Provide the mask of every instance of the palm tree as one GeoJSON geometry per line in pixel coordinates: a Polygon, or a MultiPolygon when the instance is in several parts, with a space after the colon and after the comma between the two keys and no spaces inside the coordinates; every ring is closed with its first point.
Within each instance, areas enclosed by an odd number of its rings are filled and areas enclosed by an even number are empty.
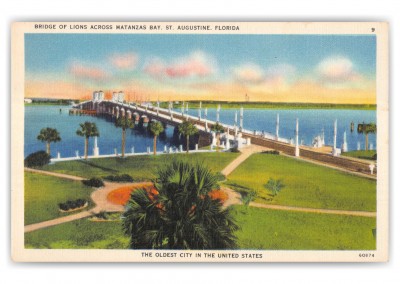
{"type": "Polygon", "coordinates": [[[206,167],[200,164],[192,164],[188,162],[175,160],[158,171],[157,181],[153,190],[140,189],[132,192],[131,198],[123,215],[123,225],[124,231],[130,238],[130,248],[135,249],[234,249],[236,238],[234,233],[238,228],[229,208],[223,208],[219,200],[212,199],[207,193],[218,187],[217,182],[217,176],[206,167]]]}
{"type": "Polygon", "coordinates": [[[134,125],[133,121],[126,116],[122,117],[122,116],[118,118],[117,118],[115,122],[115,126],[118,128],[122,128],[122,133],[121,152],[121,157],[124,158],[125,152],[126,131],[126,129],[134,128],[134,125]]]}
{"type": "Polygon", "coordinates": [[[217,123],[211,126],[211,131],[215,132],[217,137],[217,151],[219,151],[220,139],[220,133],[224,133],[224,127],[217,122],[217,123]]]}
{"type": "Polygon", "coordinates": [[[365,149],[367,152],[368,148],[368,134],[371,133],[375,133],[377,132],[377,128],[375,123],[371,123],[367,124],[363,123],[362,124],[358,124],[357,131],[360,134],[364,134],[365,136],[365,149]]]}
{"type": "Polygon", "coordinates": [[[98,137],[100,136],[99,132],[95,123],[89,122],[86,121],[85,123],[81,123],[80,126],[80,127],[76,132],[76,134],[80,136],[85,137],[85,145],[84,152],[85,160],[87,160],[88,150],[89,137],[98,137]]]}
{"type": "Polygon", "coordinates": [[[61,141],[61,138],[59,133],[56,129],[47,127],[42,129],[37,137],[37,139],[43,142],[46,142],[46,153],[50,155],[50,143],[52,142],[56,142],[54,143],[61,141]]]}
{"type": "Polygon", "coordinates": [[[189,121],[184,121],[183,123],[178,126],[178,129],[181,134],[186,136],[186,150],[188,154],[189,152],[189,137],[197,133],[198,133],[198,128],[193,124],[189,121]]]}
{"type": "Polygon", "coordinates": [[[154,151],[153,152],[155,156],[156,154],[156,150],[157,136],[159,136],[164,130],[164,128],[161,122],[154,120],[149,124],[149,129],[152,134],[154,135],[153,144],[154,151]]]}
{"type": "Polygon", "coordinates": [[[271,191],[273,196],[276,196],[281,190],[281,189],[285,187],[281,180],[277,180],[270,178],[266,184],[264,186],[267,190],[271,191]]]}

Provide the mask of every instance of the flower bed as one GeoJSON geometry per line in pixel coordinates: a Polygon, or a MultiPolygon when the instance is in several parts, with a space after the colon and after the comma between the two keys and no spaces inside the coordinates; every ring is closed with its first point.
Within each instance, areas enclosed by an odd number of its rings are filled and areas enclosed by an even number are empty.
{"type": "Polygon", "coordinates": [[[149,191],[154,190],[155,190],[153,184],[151,183],[147,183],[149,184],[143,184],[128,186],[121,187],[114,190],[110,192],[107,196],[107,200],[112,203],[114,204],[121,205],[125,205],[128,203],[132,191],[139,188],[144,188],[149,191]]]}
{"type": "MultiPolygon", "coordinates": [[[[136,189],[143,188],[146,190],[151,198],[158,194],[158,193],[153,184],[149,183],[144,185],[143,184],[130,186],[126,186],[118,188],[110,192],[107,196],[107,200],[113,204],[122,205],[126,205],[130,198],[131,192],[136,189]]],[[[228,198],[227,194],[221,190],[216,190],[209,191],[208,195],[213,199],[218,199],[221,203],[225,202],[228,198]]]]}

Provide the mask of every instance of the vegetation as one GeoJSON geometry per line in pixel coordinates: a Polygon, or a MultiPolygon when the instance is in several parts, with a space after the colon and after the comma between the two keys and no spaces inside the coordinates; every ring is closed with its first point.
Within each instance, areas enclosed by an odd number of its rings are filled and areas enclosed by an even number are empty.
{"type": "Polygon", "coordinates": [[[89,138],[92,137],[98,137],[100,136],[99,132],[95,123],[88,122],[86,121],[85,123],[81,123],[80,126],[80,130],[79,128],[76,132],[76,134],[80,136],[85,137],[85,141],[84,154],[85,160],[87,160],[88,152],[88,148],[89,138]]]}
{"type": "Polygon", "coordinates": [[[58,131],[56,129],[47,127],[42,129],[37,137],[37,139],[41,141],[46,143],[46,151],[50,156],[50,143],[53,142],[55,143],[61,141],[61,138],[58,131]]]}
{"type": "MultiPolygon", "coordinates": [[[[232,213],[241,228],[235,232],[239,249],[291,250],[376,250],[375,240],[373,236],[373,231],[376,227],[376,218],[371,218],[283,211],[241,206],[237,205],[232,207],[232,213]]],[[[88,219],[83,219],[39,230],[25,234],[25,248],[75,249],[125,249],[129,247],[129,237],[124,235],[120,221],[108,222],[92,222],[88,219]]]]}
{"type": "Polygon", "coordinates": [[[82,180],[82,182],[84,185],[97,188],[102,187],[104,186],[104,182],[99,178],[93,177],[87,180],[82,180]]]}
{"type": "Polygon", "coordinates": [[[344,156],[352,157],[361,159],[372,160],[376,161],[377,159],[377,154],[376,150],[369,150],[365,151],[361,150],[359,151],[354,151],[346,152],[342,152],[341,155],[344,156]]]}
{"type": "Polygon", "coordinates": [[[58,203],[60,210],[65,211],[74,210],[79,208],[83,208],[85,205],[87,201],[83,199],[79,199],[75,200],[68,200],[68,201],[64,203],[58,203]]]}
{"type": "Polygon", "coordinates": [[[262,151],[261,154],[265,154],[276,155],[280,155],[280,152],[276,150],[269,150],[265,151],[262,151]]]}
{"type": "Polygon", "coordinates": [[[297,212],[274,210],[250,207],[246,209],[241,206],[234,206],[233,213],[242,229],[236,232],[239,247],[243,249],[289,250],[372,250],[376,249],[376,242],[373,236],[372,230],[376,227],[376,218],[348,216],[297,212]]]}
{"type": "Polygon", "coordinates": [[[251,201],[252,202],[254,200],[257,195],[257,193],[253,190],[251,190],[243,194],[241,194],[241,200],[244,206],[248,207],[251,201]]]}
{"type": "Polygon", "coordinates": [[[129,245],[129,238],[124,235],[121,227],[121,221],[109,222],[93,222],[88,219],[83,219],[69,222],[35,231],[25,234],[25,248],[62,249],[126,249],[129,245]]]}
{"type": "MultiPolygon", "coordinates": [[[[64,179],[35,173],[25,172],[25,178],[24,203],[25,225],[41,222],[64,216],[65,216],[65,213],[60,213],[58,204],[66,201],[67,200],[74,200],[79,199],[90,200],[90,194],[93,192],[77,181],[72,181],[64,179]]],[[[91,204],[89,201],[89,207],[91,204]]]]}
{"type": "Polygon", "coordinates": [[[349,210],[372,211],[376,211],[376,181],[371,179],[361,177],[333,169],[317,165],[296,159],[279,155],[275,155],[253,154],[229,175],[226,184],[230,187],[240,186],[246,188],[255,190],[257,194],[256,202],[302,207],[334,209],[349,210]],[[279,179],[284,179],[286,187],[281,193],[271,200],[270,197],[264,187],[264,182],[270,178],[279,179]]]}
{"type": "Polygon", "coordinates": [[[276,180],[272,178],[270,178],[266,184],[264,186],[267,190],[271,192],[273,197],[275,197],[285,186],[281,180],[276,180]]]}
{"type": "Polygon", "coordinates": [[[103,179],[114,182],[133,182],[134,180],[131,175],[126,174],[122,174],[120,175],[110,175],[103,177],[103,179]]]}
{"type": "Polygon", "coordinates": [[[131,197],[127,205],[127,209],[123,214],[123,225],[125,233],[130,237],[130,247],[134,249],[231,249],[236,247],[234,233],[239,228],[230,214],[230,208],[222,209],[222,204],[217,200],[212,199],[208,194],[217,187],[216,178],[206,166],[179,161],[175,161],[159,170],[156,190],[148,191],[139,189],[132,192],[131,197]]]}
{"type": "Polygon", "coordinates": [[[125,115],[125,116],[118,117],[115,122],[115,126],[122,129],[122,133],[121,152],[121,157],[124,158],[125,156],[125,149],[126,133],[126,129],[129,129],[134,128],[134,122],[125,115]]]}
{"type": "Polygon", "coordinates": [[[159,136],[164,130],[164,128],[161,122],[154,120],[149,124],[149,128],[150,132],[154,135],[153,142],[153,146],[154,150],[153,152],[155,156],[157,151],[156,145],[157,143],[157,136],[159,136]]]}
{"type": "Polygon", "coordinates": [[[44,151],[39,151],[31,154],[26,157],[24,161],[24,166],[27,167],[35,168],[36,167],[42,167],[45,165],[49,164],[51,157],[49,154],[44,151]]]}
{"type": "MultiPolygon", "coordinates": [[[[96,177],[100,178],[109,175],[115,175],[128,174],[136,181],[150,180],[156,178],[155,169],[159,168],[166,162],[171,161],[172,158],[178,155],[159,155],[155,156],[146,155],[139,158],[133,157],[127,157],[124,159],[114,158],[116,157],[94,159],[87,161],[83,160],[58,162],[53,164],[47,165],[42,168],[45,170],[68,174],[69,174],[86,178],[96,177]]],[[[215,153],[195,153],[188,155],[179,155],[180,159],[184,159],[193,161],[197,161],[207,166],[215,172],[219,172],[229,164],[234,159],[239,155],[236,153],[227,153],[223,152],[216,156],[215,153]]]]}
{"type": "Polygon", "coordinates": [[[366,135],[365,136],[365,151],[368,151],[368,145],[369,147],[368,139],[368,135],[371,133],[376,133],[377,129],[376,125],[375,123],[371,123],[367,124],[363,123],[362,124],[358,124],[357,131],[358,133],[366,135]]]}
{"type": "Polygon", "coordinates": [[[186,150],[188,154],[189,152],[189,140],[190,136],[194,135],[198,133],[198,129],[194,124],[189,121],[185,121],[178,126],[178,127],[180,134],[186,136],[186,150]]]}

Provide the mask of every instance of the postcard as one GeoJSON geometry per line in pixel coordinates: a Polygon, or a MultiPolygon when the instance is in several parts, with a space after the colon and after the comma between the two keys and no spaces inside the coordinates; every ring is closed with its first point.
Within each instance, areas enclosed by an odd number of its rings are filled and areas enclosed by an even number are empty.
{"type": "Polygon", "coordinates": [[[12,25],[11,51],[12,167],[11,201],[12,215],[12,259],[18,262],[386,262],[389,258],[389,191],[388,24],[381,22],[37,22],[19,22],[12,25]]]}

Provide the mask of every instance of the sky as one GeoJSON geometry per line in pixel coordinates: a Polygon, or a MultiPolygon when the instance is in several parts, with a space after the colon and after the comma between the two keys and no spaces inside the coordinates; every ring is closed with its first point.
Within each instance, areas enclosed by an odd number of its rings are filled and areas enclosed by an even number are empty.
{"type": "Polygon", "coordinates": [[[112,91],[124,91],[129,100],[216,100],[243,101],[247,96],[250,101],[333,103],[363,103],[374,104],[376,100],[376,37],[372,35],[220,35],[122,34],[25,34],[25,97],[89,99],[94,91],[103,90],[106,94],[106,98],[110,98],[112,91]]]}

